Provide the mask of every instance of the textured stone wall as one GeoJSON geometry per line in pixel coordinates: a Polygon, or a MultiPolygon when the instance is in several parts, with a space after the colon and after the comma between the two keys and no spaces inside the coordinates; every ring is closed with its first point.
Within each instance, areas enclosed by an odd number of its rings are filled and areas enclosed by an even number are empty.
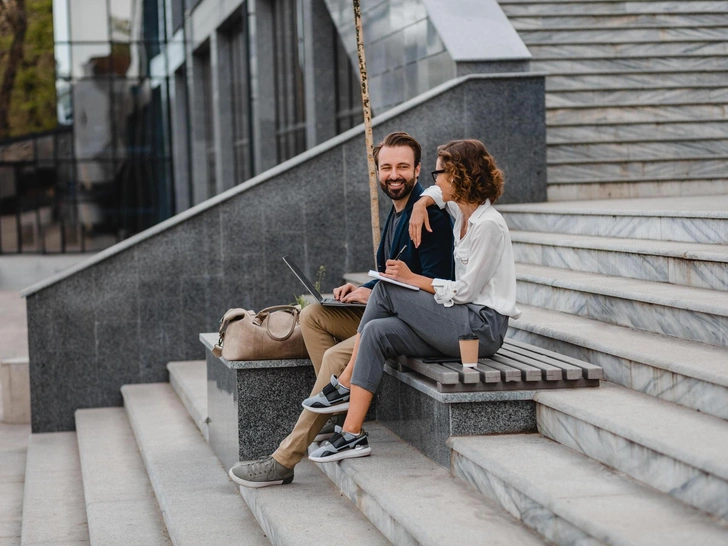
{"type": "MultiPolygon", "coordinates": [[[[289,253],[312,278],[319,265],[326,265],[325,291],[337,285],[345,272],[372,268],[368,186],[363,127],[356,128],[234,189],[122,243],[85,263],[27,291],[33,432],[72,430],[76,408],[122,405],[121,384],[167,381],[167,361],[205,358],[198,332],[216,330],[218,318],[230,307],[261,308],[268,305],[291,302],[303,289],[279,258],[289,253]]],[[[505,202],[543,201],[546,193],[544,78],[536,75],[516,74],[507,76],[472,76],[452,83],[397,108],[375,120],[375,141],[394,130],[407,130],[423,144],[423,184],[430,185],[429,171],[434,168],[436,146],[453,138],[482,138],[507,175],[505,202]]],[[[380,198],[383,215],[387,209],[386,198],[380,198]]]]}

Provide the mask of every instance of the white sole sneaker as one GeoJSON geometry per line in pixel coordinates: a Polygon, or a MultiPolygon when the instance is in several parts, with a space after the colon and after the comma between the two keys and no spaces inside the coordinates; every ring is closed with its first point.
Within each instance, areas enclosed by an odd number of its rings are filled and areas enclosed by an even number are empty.
{"type": "Polygon", "coordinates": [[[303,408],[314,413],[323,414],[327,414],[342,413],[348,411],[349,407],[349,402],[344,402],[333,406],[323,407],[310,407],[303,404],[302,405],[303,408]]]}
{"type": "Polygon", "coordinates": [[[350,458],[365,457],[371,455],[371,448],[368,446],[356,446],[355,448],[347,450],[325,457],[319,457],[309,456],[309,460],[319,463],[332,462],[350,458]]]}

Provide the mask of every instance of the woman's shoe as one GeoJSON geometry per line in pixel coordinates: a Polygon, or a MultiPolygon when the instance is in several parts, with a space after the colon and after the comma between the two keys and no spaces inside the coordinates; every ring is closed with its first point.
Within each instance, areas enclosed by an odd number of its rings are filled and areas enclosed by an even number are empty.
{"type": "Polygon", "coordinates": [[[328,383],[319,394],[308,398],[302,402],[302,406],[306,409],[315,413],[320,413],[327,414],[347,411],[349,407],[350,390],[339,383],[336,376],[332,374],[329,385],[328,383]]]}
{"type": "Polygon", "coordinates": [[[345,432],[337,425],[335,432],[331,439],[309,455],[309,460],[316,462],[327,462],[336,461],[348,458],[364,457],[371,454],[371,449],[368,445],[368,434],[362,429],[359,435],[355,435],[345,432]]]}

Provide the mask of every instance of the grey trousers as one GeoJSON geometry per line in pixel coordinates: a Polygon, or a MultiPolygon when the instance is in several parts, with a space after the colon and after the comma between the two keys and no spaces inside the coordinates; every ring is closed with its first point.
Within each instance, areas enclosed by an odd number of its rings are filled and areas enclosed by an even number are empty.
{"type": "Polygon", "coordinates": [[[371,392],[376,392],[382,377],[384,365],[387,359],[400,355],[428,357],[447,356],[456,357],[460,355],[458,336],[473,333],[479,336],[479,356],[484,357],[493,355],[502,345],[508,326],[508,318],[487,307],[470,304],[457,304],[447,308],[437,303],[433,295],[423,291],[415,291],[380,281],[373,290],[358,328],[361,338],[352,378],[352,383],[371,392]]]}

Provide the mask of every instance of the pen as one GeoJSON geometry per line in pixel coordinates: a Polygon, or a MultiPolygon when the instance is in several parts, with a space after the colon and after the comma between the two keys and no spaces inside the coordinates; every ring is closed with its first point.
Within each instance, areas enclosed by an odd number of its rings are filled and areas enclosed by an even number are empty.
{"type": "Polygon", "coordinates": [[[404,251],[407,247],[407,245],[404,245],[397,255],[394,259],[395,261],[399,260],[400,257],[404,251]]]}

